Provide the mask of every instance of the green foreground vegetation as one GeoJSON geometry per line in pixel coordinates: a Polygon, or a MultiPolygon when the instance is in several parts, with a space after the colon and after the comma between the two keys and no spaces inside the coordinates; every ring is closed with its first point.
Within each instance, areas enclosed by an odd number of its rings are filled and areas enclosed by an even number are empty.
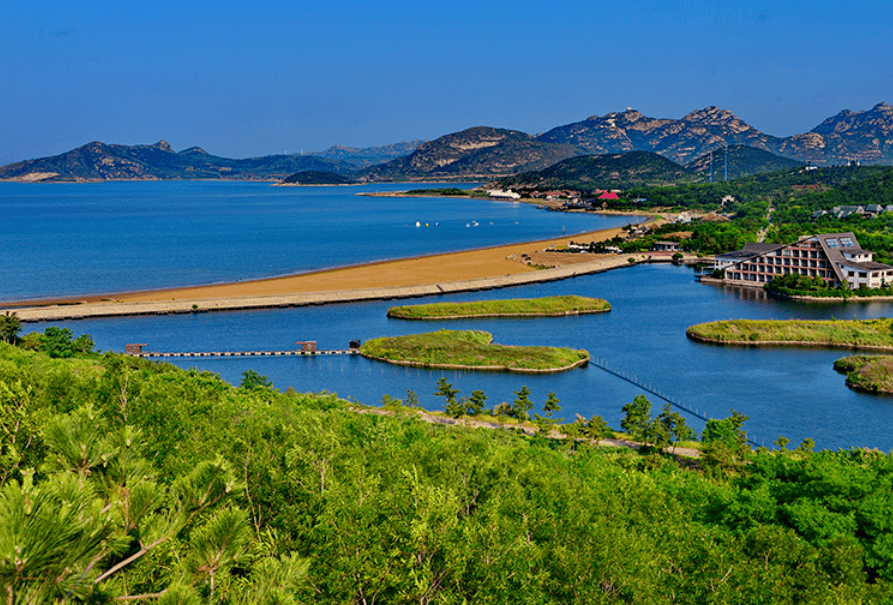
{"type": "Polygon", "coordinates": [[[605,312],[610,311],[611,305],[606,300],[572,295],[528,299],[517,299],[425,304],[390,307],[387,313],[388,317],[404,319],[446,319],[476,317],[509,317],[538,316],[542,317],[605,312]]]}
{"type": "Polygon", "coordinates": [[[730,344],[758,345],[762,343],[781,344],[797,344],[808,345],[813,344],[836,347],[858,348],[865,347],[893,349],[893,320],[885,318],[866,320],[726,320],[698,324],[688,328],[687,335],[694,340],[714,341],[730,344]]]}
{"type": "MultiPolygon", "coordinates": [[[[279,393],[250,371],[239,389],[212,374],[120,355],[76,351],[69,359],[0,342],[0,592],[7,604],[139,602],[169,604],[425,603],[528,604],[555,603],[885,603],[893,597],[893,458],[880,452],[861,450],[812,452],[808,442],[797,448],[753,452],[743,445],[742,415],[711,423],[704,432],[705,456],[688,464],[650,449],[595,447],[588,439],[531,437],[504,430],[477,430],[425,422],[411,414],[371,414],[330,394],[279,393]]],[[[624,427],[631,433],[657,430],[644,396],[624,407],[624,427]]]]}
{"type": "Polygon", "coordinates": [[[528,347],[497,345],[492,344],[493,336],[487,332],[475,330],[457,331],[442,330],[435,332],[394,337],[384,337],[368,340],[360,347],[360,355],[385,361],[430,367],[460,367],[517,371],[557,371],[589,360],[589,354],[584,350],[553,347],[528,347]]]}
{"type": "Polygon", "coordinates": [[[893,394],[893,356],[885,355],[859,355],[843,358],[835,361],[834,366],[835,370],[847,374],[846,384],[853,389],[872,393],[885,394],[893,394]]]}

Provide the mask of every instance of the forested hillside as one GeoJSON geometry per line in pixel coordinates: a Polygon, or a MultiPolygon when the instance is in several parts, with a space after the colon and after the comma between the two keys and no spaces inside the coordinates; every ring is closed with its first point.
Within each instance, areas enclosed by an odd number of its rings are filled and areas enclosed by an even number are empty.
{"type": "MultiPolygon", "coordinates": [[[[325,394],[278,393],[258,374],[248,372],[240,389],[212,374],[111,354],[91,353],[91,342],[54,329],[15,345],[0,342],[0,585],[6,603],[90,602],[213,603],[804,603],[821,602],[880,603],[893,597],[893,461],[877,451],[811,452],[808,442],[797,449],[747,453],[740,448],[743,419],[715,424],[701,460],[678,460],[670,454],[605,447],[588,441],[525,436],[514,431],[472,429],[426,423],[391,399],[389,417],[325,394]]],[[[624,411],[641,413],[642,397],[624,411]]]]}

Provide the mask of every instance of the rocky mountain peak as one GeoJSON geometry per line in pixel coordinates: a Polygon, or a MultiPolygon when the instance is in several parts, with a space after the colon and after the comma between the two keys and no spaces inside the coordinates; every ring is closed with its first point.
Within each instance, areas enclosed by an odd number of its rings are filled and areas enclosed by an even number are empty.
{"type": "Polygon", "coordinates": [[[164,140],[161,140],[154,144],[149,147],[168,152],[173,152],[173,150],[168,142],[164,140]]]}
{"type": "Polygon", "coordinates": [[[733,124],[745,124],[735,114],[728,110],[720,109],[715,106],[709,106],[703,109],[693,111],[682,118],[682,121],[700,123],[704,125],[723,126],[727,126],[733,124]]]}

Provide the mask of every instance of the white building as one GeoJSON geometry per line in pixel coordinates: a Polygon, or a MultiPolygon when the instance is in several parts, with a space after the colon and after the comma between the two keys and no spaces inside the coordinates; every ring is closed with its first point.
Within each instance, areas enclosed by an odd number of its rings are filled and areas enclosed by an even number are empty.
{"type": "Polygon", "coordinates": [[[761,244],[749,243],[741,250],[715,255],[716,261],[715,268],[723,271],[723,281],[730,284],[761,287],[776,277],[787,274],[798,274],[813,278],[817,277],[825,281],[829,287],[836,287],[845,282],[852,290],[864,286],[874,289],[893,282],[893,266],[873,262],[873,252],[862,249],[852,232],[804,236],[791,244],[761,244]]]}

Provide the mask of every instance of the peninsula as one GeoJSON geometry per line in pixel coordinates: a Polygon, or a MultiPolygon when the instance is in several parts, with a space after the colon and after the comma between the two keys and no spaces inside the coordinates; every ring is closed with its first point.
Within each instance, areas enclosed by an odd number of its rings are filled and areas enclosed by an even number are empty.
{"type": "Polygon", "coordinates": [[[877,394],[893,395],[893,355],[854,355],[837,360],[834,364],[834,369],[847,375],[846,385],[853,390],[877,394]]]}
{"type": "MultiPolygon", "coordinates": [[[[605,241],[623,233],[622,228],[610,228],[597,231],[554,239],[499,246],[481,249],[379,262],[270,279],[146,292],[112,294],[54,300],[26,301],[5,304],[2,310],[14,310],[22,322],[95,317],[198,312],[259,308],[268,308],[415,297],[448,293],[475,291],[565,279],[649,261],[649,254],[590,254],[586,262],[560,263],[546,269],[513,260],[540,250],[568,246],[572,240],[605,241]]],[[[583,255],[560,255],[569,261],[583,255]]]]}

